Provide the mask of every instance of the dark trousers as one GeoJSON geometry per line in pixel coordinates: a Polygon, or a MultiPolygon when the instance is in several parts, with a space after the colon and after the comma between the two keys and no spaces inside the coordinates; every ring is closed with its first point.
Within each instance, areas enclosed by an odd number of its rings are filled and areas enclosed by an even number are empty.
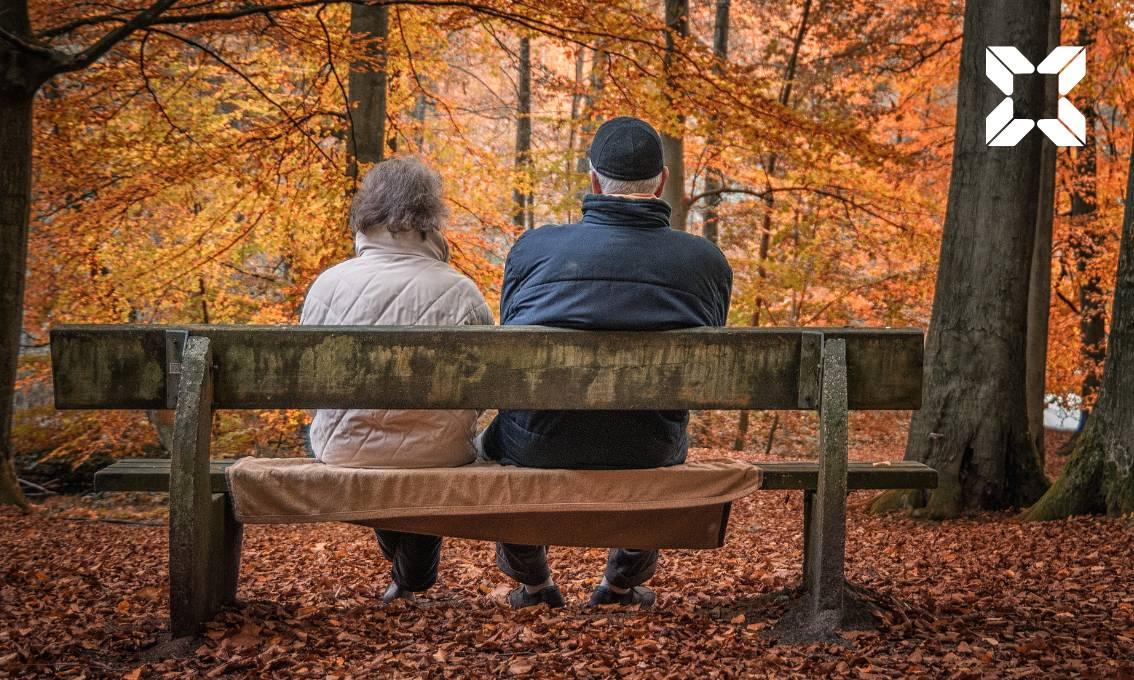
{"type": "MultiPolygon", "coordinates": [[[[496,547],[497,566],[507,575],[522,584],[532,586],[538,585],[548,580],[551,576],[547,561],[548,546],[536,546],[498,543],[496,547]]],[[[609,583],[618,588],[629,589],[644,583],[655,574],[659,554],[657,550],[610,549],[604,576],[609,583]]]]}
{"type": "Polygon", "coordinates": [[[394,583],[406,590],[413,592],[425,591],[436,582],[442,541],[440,537],[400,532],[390,530],[374,529],[383,555],[392,563],[392,576],[394,583]]]}

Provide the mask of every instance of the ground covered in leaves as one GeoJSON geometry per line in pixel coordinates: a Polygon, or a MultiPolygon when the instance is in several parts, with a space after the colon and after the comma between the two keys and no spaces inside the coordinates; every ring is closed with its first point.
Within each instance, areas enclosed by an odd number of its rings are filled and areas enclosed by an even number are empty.
{"type": "MultiPolygon", "coordinates": [[[[779,646],[766,632],[786,606],[782,592],[798,583],[801,560],[801,500],[798,493],[765,492],[734,505],[726,547],[713,552],[667,551],[653,585],[661,599],[655,611],[586,610],[582,605],[601,574],[603,550],[554,549],[551,564],[569,602],[565,609],[514,612],[498,604],[507,582],[494,567],[491,545],[453,540],[444,547],[440,584],[416,605],[381,606],[377,601],[388,581],[387,568],[368,529],[346,525],[247,527],[239,597],[245,606],[222,614],[199,640],[169,642],[166,630],[166,537],[160,496],[54,497],[31,516],[3,510],[0,538],[0,676],[177,677],[459,677],[468,676],[671,677],[1074,677],[1134,678],[1134,526],[1129,518],[1087,518],[1019,525],[1007,514],[981,514],[938,524],[896,516],[871,517],[862,511],[865,493],[852,496],[848,532],[848,577],[867,591],[883,625],[876,631],[847,632],[839,643],[779,646]]],[[[854,458],[900,458],[900,440],[857,441],[854,458]]],[[[695,457],[737,455],[730,451],[697,450],[695,457]]]]}

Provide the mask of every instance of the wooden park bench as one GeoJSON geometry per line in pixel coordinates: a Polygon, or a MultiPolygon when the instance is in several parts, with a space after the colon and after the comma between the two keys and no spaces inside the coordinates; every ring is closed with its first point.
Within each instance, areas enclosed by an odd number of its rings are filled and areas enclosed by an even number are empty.
{"type": "MultiPolygon", "coordinates": [[[[882,464],[848,462],[848,410],[908,410],[920,407],[923,343],[920,331],[885,329],[696,329],[661,332],[592,332],[530,327],[315,327],[193,326],[184,328],[125,326],[61,326],[51,333],[55,404],[60,409],[176,409],[171,459],[122,460],[96,473],[97,491],[169,491],[169,560],[171,633],[175,636],[195,634],[222,606],[235,601],[243,527],[234,516],[222,461],[210,461],[210,430],[214,409],[353,408],[673,409],[818,410],[820,426],[818,460],[756,464],[761,489],[803,491],[804,504],[803,617],[815,631],[833,631],[843,616],[846,495],[852,489],[923,489],[936,487],[936,471],[910,461],[882,464]]],[[[552,522],[545,543],[557,544],[552,522]]],[[[719,527],[723,542],[727,504],[719,527]]]]}

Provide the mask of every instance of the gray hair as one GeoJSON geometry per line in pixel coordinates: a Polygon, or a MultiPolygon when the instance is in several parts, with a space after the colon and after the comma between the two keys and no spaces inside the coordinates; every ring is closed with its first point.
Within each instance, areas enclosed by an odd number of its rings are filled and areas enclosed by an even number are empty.
{"type": "Polygon", "coordinates": [[[643,180],[621,180],[605,176],[594,168],[592,163],[589,169],[596,174],[600,188],[603,194],[653,194],[657,189],[663,173],[659,173],[656,177],[643,180]]]}
{"type": "Polygon", "coordinates": [[[353,200],[349,222],[352,235],[360,232],[369,233],[380,227],[392,232],[416,230],[423,233],[442,230],[448,216],[448,210],[442,198],[442,184],[440,175],[415,156],[403,156],[380,162],[366,174],[353,200]]]}

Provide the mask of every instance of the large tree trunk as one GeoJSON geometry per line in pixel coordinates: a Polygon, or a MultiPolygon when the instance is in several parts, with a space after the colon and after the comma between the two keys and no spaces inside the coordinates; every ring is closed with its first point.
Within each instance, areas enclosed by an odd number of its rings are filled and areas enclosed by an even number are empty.
{"type": "MultiPolygon", "coordinates": [[[[723,67],[728,58],[728,43],[730,0],[717,0],[714,24],[713,51],[717,61],[714,65],[714,73],[718,76],[723,75],[723,67]]],[[[718,192],[724,187],[724,177],[720,167],[721,161],[719,145],[719,122],[714,119],[711,124],[710,137],[706,140],[709,156],[709,167],[706,173],[705,188],[706,192],[718,192]]],[[[719,193],[709,193],[707,197],[703,225],[703,237],[716,244],[719,238],[719,208],[723,196],[719,193]]]]}
{"type": "Polygon", "coordinates": [[[517,182],[513,189],[513,224],[522,227],[531,227],[530,217],[532,194],[530,189],[531,175],[531,158],[530,154],[532,130],[531,123],[531,63],[530,40],[527,36],[520,39],[517,90],[516,132],[515,147],[515,170],[517,182]]]}
{"type": "MultiPolygon", "coordinates": [[[[22,329],[32,171],[33,99],[41,80],[32,74],[19,53],[10,49],[5,41],[0,40],[0,128],[0,503],[18,505],[26,509],[28,505],[20,489],[14,466],[14,448],[11,440],[15,385],[22,329]]],[[[31,33],[26,0],[6,0],[0,3],[0,29],[17,36],[27,36],[31,33]]]]}
{"type": "MultiPolygon", "coordinates": [[[[889,509],[898,501],[926,507],[929,517],[954,517],[967,508],[993,509],[1031,505],[1048,487],[1029,438],[1025,401],[1025,356],[1029,275],[1039,200],[1042,135],[1034,130],[1013,147],[988,147],[985,141],[985,117],[1004,97],[984,76],[986,46],[1013,45],[1035,64],[1046,55],[1048,12],[1035,12],[1033,0],[970,1],[966,3],[957,104],[957,125],[951,179],[931,321],[928,333],[922,406],[912,417],[905,459],[923,462],[939,472],[939,488],[928,493],[887,494],[875,501],[874,509],[889,509]]],[[[1037,119],[1042,115],[1044,86],[1041,78],[1018,78],[1015,96],[1015,117],[1037,119]]]]}
{"type": "Polygon", "coordinates": [[[1097,400],[1075,445],[1072,456],[1060,478],[1037,503],[1023,515],[1026,520],[1049,520],[1080,514],[1103,512],[1114,515],[1134,512],[1134,373],[1134,139],[1132,146],[1119,259],[1109,337],[1106,344],[1106,357],[1097,400]]]}
{"type": "Polygon", "coordinates": [[[388,6],[382,5],[372,6],[353,4],[351,8],[350,31],[356,57],[351,63],[348,81],[348,110],[351,129],[347,149],[348,157],[347,174],[352,177],[360,177],[359,164],[373,165],[384,158],[387,84],[387,71],[388,6]]]}
{"type": "MultiPolygon", "coordinates": [[[[1051,265],[1057,152],[1058,147],[1045,138],[1042,146],[1040,196],[1030,272],[1026,358],[1026,404],[1030,437],[1042,464],[1045,456],[1043,415],[1046,404],[1046,369],[1051,290],[1051,265]]],[[[1060,44],[1061,0],[1049,0],[1048,53],[1060,44]]],[[[1058,91],[1055,79],[1047,77],[1045,85],[1045,118],[1056,118],[1058,91]]]]}
{"type": "Polygon", "coordinates": [[[672,117],[672,121],[661,134],[663,157],[669,169],[669,175],[661,198],[671,206],[670,224],[672,228],[682,230],[686,229],[687,210],[684,169],[684,139],[681,131],[684,125],[684,115],[672,110],[677,106],[674,94],[678,85],[674,76],[676,53],[678,47],[676,38],[689,36],[689,0],[665,0],[666,46],[664,61],[667,111],[672,117]]]}

